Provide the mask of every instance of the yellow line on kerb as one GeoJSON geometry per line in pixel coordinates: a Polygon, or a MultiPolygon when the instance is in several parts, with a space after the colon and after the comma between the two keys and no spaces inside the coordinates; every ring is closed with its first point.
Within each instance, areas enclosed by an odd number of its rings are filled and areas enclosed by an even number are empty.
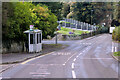
{"type": "Polygon", "coordinates": [[[22,64],[26,64],[26,63],[31,61],[35,59],[36,58],[31,58],[33,59],[30,59],[21,63],[22,64]]]}
{"type": "Polygon", "coordinates": [[[41,56],[39,56],[35,58],[30,59],[21,63],[21,64],[25,64],[35,59],[48,55],[52,53],[54,52],[52,52],[41,56]]]}

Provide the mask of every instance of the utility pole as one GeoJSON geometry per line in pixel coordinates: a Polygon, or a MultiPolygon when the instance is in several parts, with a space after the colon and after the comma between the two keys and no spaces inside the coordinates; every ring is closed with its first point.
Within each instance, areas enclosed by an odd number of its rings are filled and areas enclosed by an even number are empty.
{"type": "Polygon", "coordinates": [[[93,29],[92,26],[93,28],[92,23],[92,14],[93,10],[91,10],[91,37],[92,35],[92,31],[93,29]]]}

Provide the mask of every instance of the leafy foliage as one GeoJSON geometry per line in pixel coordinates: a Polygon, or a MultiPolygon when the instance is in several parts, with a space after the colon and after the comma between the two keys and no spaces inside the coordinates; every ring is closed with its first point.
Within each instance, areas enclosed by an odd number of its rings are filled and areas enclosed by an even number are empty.
{"type": "Polygon", "coordinates": [[[54,32],[57,26],[57,17],[49,10],[47,6],[40,4],[35,5],[31,3],[27,2],[14,2],[12,3],[3,3],[3,13],[2,18],[3,16],[3,23],[2,21],[3,27],[3,37],[4,35],[3,39],[5,40],[9,40],[8,39],[10,40],[21,41],[19,40],[23,41],[28,37],[22,32],[24,31],[28,29],[29,29],[29,25],[33,25],[37,28],[42,30],[43,32],[43,38],[46,38],[47,35],[54,35],[54,32]]]}
{"type": "Polygon", "coordinates": [[[36,2],[33,4],[38,5],[36,4],[41,4],[46,5],[51,12],[56,16],[57,16],[57,19],[60,20],[63,18],[62,13],[63,3],[61,2],[36,2]]]}
{"type": "Polygon", "coordinates": [[[107,19],[106,16],[107,15],[109,14],[110,15],[112,11],[111,9],[112,9],[111,3],[104,3],[100,2],[102,3],[92,2],[78,2],[72,3],[71,1],[70,8],[70,13],[68,14],[68,18],[72,18],[76,20],[77,20],[91,24],[97,23],[96,24],[102,23],[101,22],[105,19],[106,20],[107,19]]]}
{"type": "Polygon", "coordinates": [[[38,4],[37,7],[36,5],[32,11],[33,11],[33,16],[32,17],[34,18],[34,22],[32,22],[36,25],[34,26],[37,27],[37,28],[42,30],[43,32],[43,36],[45,39],[47,35],[49,35],[53,36],[55,29],[56,31],[57,23],[57,18],[53,13],[52,14],[50,10],[48,10],[47,6],[43,5],[41,7],[41,4],[38,4]]]}
{"type": "Polygon", "coordinates": [[[118,41],[120,42],[120,26],[118,27],[117,27],[113,30],[112,37],[113,40],[118,41]]]}
{"type": "Polygon", "coordinates": [[[70,12],[70,5],[67,3],[65,3],[64,2],[62,11],[63,17],[67,17],[67,16],[70,12]]]}
{"type": "Polygon", "coordinates": [[[11,39],[18,41],[24,38],[25,36],[23,33],[24,30],[28,29],[28,25],[32,24],[31,23],[31,13],[29,9],[29,7],[32,5],[29,3],[24,3],[24,4],[21,2],[17,3],[19,2],[15,3],[3,3],[3,36],[4,35],[3,39],[8,39],[13,40],[11,39]],[[8,5],[9,6],[5,6],[4,4],[8,5]],[[5,15],[7,19],[4,18],[5,15]],[[9,13],[10,11],[12,13],[9,13]],[[11,7],[13,8],[8,8],[11,7]],[[8,13],[6,13],[7,11],[8,13]]]}

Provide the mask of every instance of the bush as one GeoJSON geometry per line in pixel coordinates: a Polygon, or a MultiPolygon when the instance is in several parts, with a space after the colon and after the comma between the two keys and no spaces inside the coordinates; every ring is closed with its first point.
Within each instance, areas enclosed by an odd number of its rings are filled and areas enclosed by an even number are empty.
{"type": "Polygon", "coordinates": [[[118,27],[117,27],[113,30],[112,37],[113,40],[118,41],[120,42],[120,26],[118,27]]]}

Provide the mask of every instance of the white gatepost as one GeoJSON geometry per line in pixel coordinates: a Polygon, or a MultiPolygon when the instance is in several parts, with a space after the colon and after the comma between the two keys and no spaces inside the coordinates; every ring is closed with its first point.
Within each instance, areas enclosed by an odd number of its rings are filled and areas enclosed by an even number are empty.
{"type": "Polygon", "coordinates": [[[77,20],[76,22],[76,30],[77,28],[77,20]]]}
{"type": "Polygon", "coordinates": [[[66,18],[65,20],[65,29],[66,27],[66,18]]]}
{"type": "Polygon", "coordinates": [[[87,24],[87,31],[88,29],[88,22],[87,24]]]}
{"type": "Polygon", "coordinates": [[[82,29],[83,27],[82,23],[83,24],[81,21],[81,29],[84,30],[82,29]]]}

